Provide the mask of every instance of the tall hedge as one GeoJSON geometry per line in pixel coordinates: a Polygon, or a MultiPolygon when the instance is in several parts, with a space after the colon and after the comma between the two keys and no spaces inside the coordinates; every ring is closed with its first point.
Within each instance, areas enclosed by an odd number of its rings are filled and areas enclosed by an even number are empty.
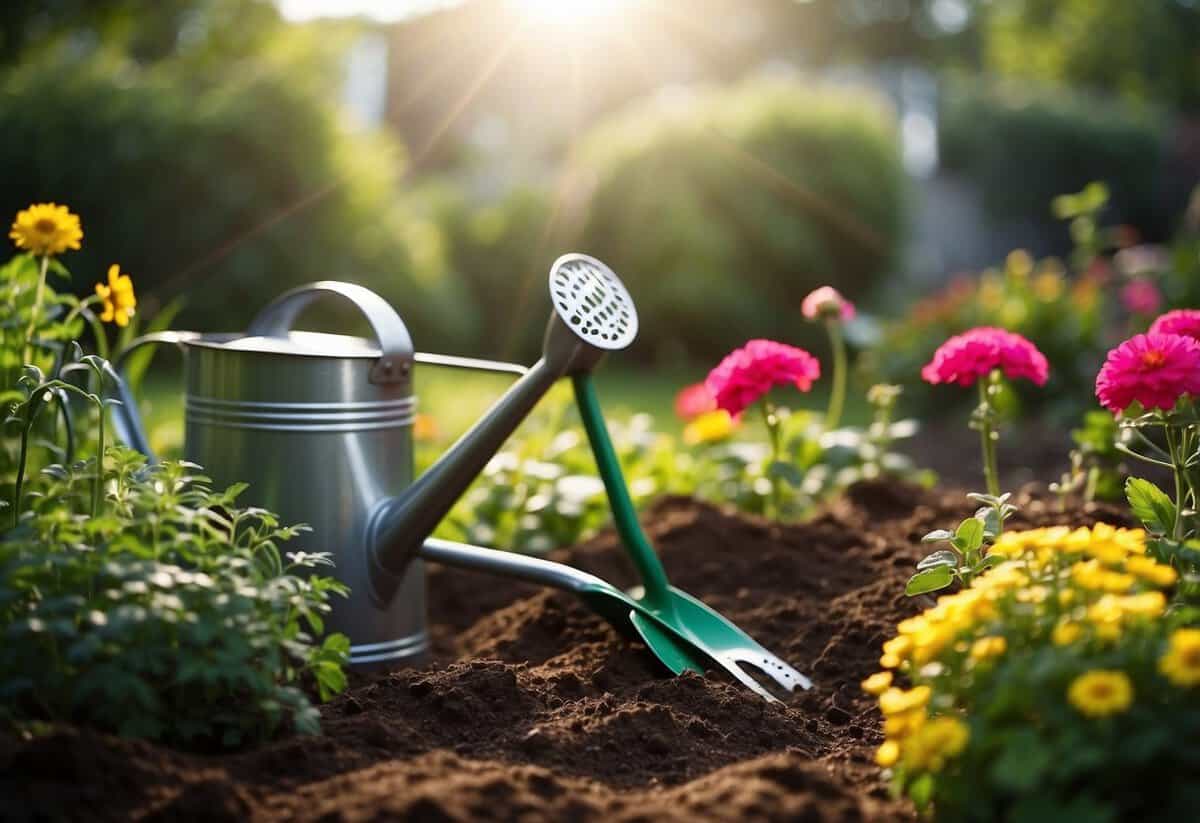
{"type": "Polygon", "coordinates": [[[577,246],[608,260],[632,288],[644,319],[639,347],[643,355],[684,354],[711,358],[755,335],[805,341],[809,332],[799,318],[800,300],[815,286],[832,283],[854,299],[863,295],[895,263],[903,232],[905,187],[893,115],[874,95],[844,88],[820,87],[798,81],[758,80],[727,88],[697,92],[682,100],[667,94],[639,103],[586,135],[576,155],[578,177],[594,184],[577,246]]]}
{"type": "Polygon", "coordinates": [[[967,175],[982,190],[988,210],[1000,217],[1049,217],[1048,204],[1058,193],[1081,190],[1090,181],[1101,180],[1109,184],[1118,218],[1143,226],[1155,234],[1164,234],[1170,213],[1180,205],[1166,201],[1163,193],[1164,121],[1152,109],[1134,106],[1105,97],[1048,88],[1026,82],[986,80],[953,76],[944,84],[939,121],[939,137],[944,167],[967,175]]]}
{"type": "MultiPolygon", "coordinates": [[[[310,32],[285,32],[260,52],[243,60],[201,63],[173,58],[145,66],[105,52],[80,60],[49,59],[26,62],[0,76],[0,219],[33,201],[50,200],[67,204],[84,218],[84,249],[66,259],[82,292],[114,261],[132,275],[145,305],[182,294],[186,302],[185,321],[208,329],[239,328],[262,303],[286,287],[317,279],[346,278],[372,285],[411,308],[423,293],[413,288],[407,238],[408,222],[394,198],[404,150],[392,140],[349,131],[336,108],[333,56],[322,52],[330,46],[310,32]]],[[[426,313],[410,308],[419,327],[426,313]]]]}

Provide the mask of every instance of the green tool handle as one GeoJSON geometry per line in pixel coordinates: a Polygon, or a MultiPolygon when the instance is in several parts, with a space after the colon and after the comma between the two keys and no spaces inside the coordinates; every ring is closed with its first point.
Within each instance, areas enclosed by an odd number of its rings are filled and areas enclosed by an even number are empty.
{"type": "Polygon", "coordinates": [[[662,564],[641,527],[604,419],[590,374],[586,373],[573,374],[572,379],[577,404],[602,479],[606,489],[616,528],[642,579],[648,601],[654,605],[669,603],[669,582],[662,564]]]}

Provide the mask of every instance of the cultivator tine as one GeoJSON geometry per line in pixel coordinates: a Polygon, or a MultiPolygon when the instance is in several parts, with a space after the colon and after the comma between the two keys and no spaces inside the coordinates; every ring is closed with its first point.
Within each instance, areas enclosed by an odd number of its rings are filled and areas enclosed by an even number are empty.
{"type": "Polygon", "coordinates": [[[746,649],[738,653],[746,655],[743,657],[734,657],[738,662],[750,665],[771,679],[787,692],[792,692],[798,687],[806,691],[812,687],[811,680],[794,668],[778,657],[762,649],[746,649]]]}

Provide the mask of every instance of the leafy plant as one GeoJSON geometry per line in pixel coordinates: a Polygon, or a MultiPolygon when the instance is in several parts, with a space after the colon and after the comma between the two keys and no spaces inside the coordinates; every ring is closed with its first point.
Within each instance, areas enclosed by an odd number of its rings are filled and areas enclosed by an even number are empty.
{"type": "MultiPolygon", "coordinates": [[[[1200,800],[1196,781],[1200,750],[1200,629],[1190,628],[1200,617],[1197,610],[1167,606],[1178,577],[1174,569],[1150,557],[1145,533],[1100,524],[1090,528],[1059,527],[1003,533],[990,549],[997,562],[956,594],[941,597],[934,607],[897,625],[897,635],[883,643],[882,671],[862,683],[878,699],[887,738],[875,756],[896,790],[941,821],[1164,820],[1187,818],[1200,800]]],[[[977,525],[967,544],[979,539],[977,525]]]]}
{"type": "Polygon", "coordinates": [[[905,593],[911,597],[947,588],[957,581],[968,587],[976,576],[999,563],[1002,558],[988,553],[987,548],[1002,534],[1005,521],[1018,510],[1009,501],[1011,493],[995,496],[978,493],[968,493],[968,499],[982,504],[973,517],[963,520],[954,531],[938,529],[930,532],[921,539],[926,544],[946,544],[947,548],[935,551],[924,558],[917,564],[917,572],[907,583],[905,593]]]}
{"type": "Polygon", "coordinates": [[[235,505],[242,486],[215,493],[193,464],[174,462],[147,465],[143,457],[122,448],[107,450],[103,510],[92,512],[94,469],[84,464],[47,466],[25,495],[30,507],[0,545],[0,715],[9,722],[49,721],[85,724],[121,734],[198,747],[239,745],[289,730],[317,732],[318,714],[299,683],[310,679],[323,700],[344,687],[349,640],[335,633],[318,642],[331,597],[347,592],[343,584],[314,572],[332,564],[325,554],[283,553],[284,544],[303,529],[281,525],[270,512],[235,505]]]}

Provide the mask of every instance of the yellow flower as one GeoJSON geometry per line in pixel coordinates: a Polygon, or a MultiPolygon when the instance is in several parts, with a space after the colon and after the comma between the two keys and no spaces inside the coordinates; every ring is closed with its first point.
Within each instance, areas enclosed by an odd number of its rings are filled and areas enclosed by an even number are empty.
{"type": "Polygon", "coordinates": [[[737,427],[737,422],[726,410],[718,409],[704,413],[688,423],[683,432],[683,441],[689,445],[717,442],[728,438],[737,427]]]}
{"type": "Polygon", "coordinates": [[[130,319],[134,316],[137,303],[131,278],[127,275],[121,274],[119,264],[112,264],[108,271],[107,285],[100,283],[96,284],[95,292],[103,300],[104,310],[100,317],[103,322],[114,322],[121,327],[127,326],[130,319]]]}
{"type": "Polygon", "coordinates": [[[903,738],[914,733],[924,725],[927,719],[926,710],[922,707],[899,714],[885,717],[883,726],[885,735],[889,738],[903,738]]]}
{"type": "Polygon", "coordinates": [[[1162,592],[1156,591],[1149,591],[1119,598],[1120,607],[1125,612],[1132,615],[1151,618],[1160,616],[1166,609],[1166,599],[1162,592]]]}
{"type": "Polygon", "coordinates": [[[418,413],[414,416],[413,425],[413,436],[416,441],[421,442],[429,442],[437,439],[439,435],[439,428],[435,418],[428,414],[422,413],[418,413]]]}
{"type": "Polygon", "coordinates": [[[883,768],[889,768],[897,763],[899,759],[900,751],[899,745],[894,741],[886,741],[876,750],[875,760],[876,764],[883,768]]]}
{"type": "Polygon", "coordinates": [[[1163,588],[1172,586],[1177,582],[1178,576],[1174,568],[1168,565],[1162,564],[1147,556],[1130,556],[1126,562],[1126,571],[1144,581],[1163,588]]]}
{"type": "Polygon", "coordinates": [[[1054,302],[1062,296],[1064,289],[1064,280],[1057,272],[1046,271],[1039,274],[1033,281],[1033,291],[1036,297],[1043,302],[1054,302]]]}
{"type": "Polygon", "coordinates": [[[1082,628],[1080,624],[1069,621],[1065,621],[1057,624],[1053,630],[1052,635],[1052,642],[1058,646],[1066,646],[1075,642],[1082,635],[1082,628]]]}
{"type": "Polygon", "coordinates": [[[1003,655],[1007,648],[1007,643],[1005,638],[1001,636],[985,636],[975,641],[970,650],[970,657],[975,660],[984,660],[1003,655]]]}
{"type": "Polygon", "coordinates": [[[1167,653],[1160,659],[1159,670],[1172,684],[1183,687],[1194,687],[1200,685],[1200,629],[1177,629],[1170,637],[1167,653]]]}
{"type": "Polygon", "coordinates": [[[9,235],[18,248],[26,250],[36,255],[57,255],[69,249],[80,249],[83,234],[79,218],[66,207],[50,203],[32,205],[18,213],[11,227],[9,235]]]}
{"type": "Polygon", "coordinates": [[[940,771],[948,758],[956,756],[964,750],[969,740],[969,729],[963,721],[956,717],[943,716],[934,718],[924,725],[919,731],[906,741],[903,750],[905,765],[916,770],[940,771]]]}
{"type": "Polygon", "coordinates": [[[1018,249],[1009,253],[1006,259],[1006,269],[1008,273],[1019,279],[1024,279],[1033,271],[1033,261],[1029,253],[1023,249],[1018,249]]]}
{"type": "Polygon", "coordinates": [[[1068,688],[1068,701],[1079,711],[1086,716],[1098,718],[1123,713],[1133,701],[1133,686],[1125,672],[1110,670],[1093,670],[1077,677],[1068,688]]]}
{"type": "Polygon", "coordinates": [[[927,705],[932,693],[930,686],[921,685],[907,691],[895,688],[888,689],[880,695],[879,704],[881,712],[886,716],[891,716],[905,713],[915,709],[922,708],[927,705]]]}
{"type": "Polygon", "coordinates": [[[874,674],[862,682],[861,687],[866,693],[877,696],[882,694],[891,687],[893,678],[892,672],[888,671],[874,674]]]}

